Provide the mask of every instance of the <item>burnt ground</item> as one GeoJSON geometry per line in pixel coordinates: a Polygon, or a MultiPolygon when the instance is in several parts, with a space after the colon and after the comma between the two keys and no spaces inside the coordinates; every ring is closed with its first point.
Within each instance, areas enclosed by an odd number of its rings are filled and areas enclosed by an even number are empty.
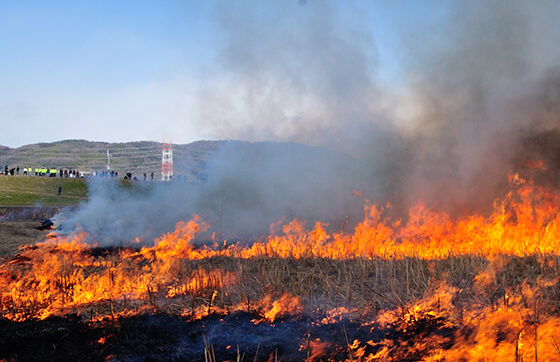
{"type": "Polygon", "coordinates": [[[41,226],[43,221],[54,215],[61,210],[54,208],[25,207],[0,207],[0,262],[6,258],[11,258],[16,252],[19,246],[27,244],[33,244],[45,240],[48,230],[38,230],[37,227],[41,226]]]}
{"type": "MultiPolygon", "coordinates": [[[[78,315],[68,315],[64,317],[53,317],[40,321],[13,322],[0,318],[0,361],[89,361],[93,360],[106,361],[234,361],[238,360],[253,361],[291,361],[320,360],[327,361],[356,360],[359,347],[367,355],[378,352],[380,346],[374,344],[386,338],[393,340],[396,346],[409,347],[421,340],[434,335],[441,336],[437,347],[442,347],[441,338],[452,344],[453,329],[444,326],[444,321],[440,319],[422,319],[415,322],[417,329],[414,334],[404,330],[402,325],[390,325],[382,328],[378,325],[365,325],[356,321],[344,320],[336,323],[324,324],[314,323],[316,317],[301,315],[269,323],[262,320],[257,314],[250,312],[237,312],[226,315],[211,314],[199,320],[191,320],[186,317],[161,314],[149,314],[91,322],[78,315]],[[211,351],[212,358],[205,358],[205,350],[211,351]]],[[[425,342],[409,351],[395,350],[399,361],[416,361],[428,356],[435,344],[425,342]]]]}
{"type": "Polygon", "coordinates": [[[26,244],[33,244],[45,240],[45,236],[48,231],[37,230],[36,227],[41,225],[41,220],[0,220],[0,260],[7,258],[11,258],[17,250],[19,246],[26,244]]]}

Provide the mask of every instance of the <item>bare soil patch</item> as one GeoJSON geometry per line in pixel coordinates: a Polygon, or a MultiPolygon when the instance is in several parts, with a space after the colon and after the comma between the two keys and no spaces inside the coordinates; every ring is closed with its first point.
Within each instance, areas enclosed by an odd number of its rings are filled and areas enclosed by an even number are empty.
{"type": "Polygon", "coordinates": [[[36,230],[36,228],[41,225],[40,220],[0,220],[0,260],[3,258],[11,258],[17,251],[21,245],[32,244],[45,240],[47,231],[36,230]]]}
{"type": "Polygon", "coordinates": [[[48,230],[38,230],[37,227],[41,226],[41,222],[53,216],[63,209],[52,207],[0,207],[0,261],[5,258],[11,258],[17,251],[20,246],[28,244],[34,244],[45,240],[48,230]]]}

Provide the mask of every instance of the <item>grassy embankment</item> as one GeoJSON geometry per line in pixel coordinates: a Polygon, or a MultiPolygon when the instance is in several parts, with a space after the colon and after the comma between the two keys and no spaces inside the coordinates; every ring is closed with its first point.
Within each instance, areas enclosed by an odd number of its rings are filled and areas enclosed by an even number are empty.
{"type": "Polygon", "coordinates": [[[0,206],[66,206],[77,205],[79,202],[87,200],[87,186],[84,179],[57,178],[41,177],[11,176],[0,175],[0,206]],[[58,195],[58,187],[62,188],[61,195],[58,195]]]}

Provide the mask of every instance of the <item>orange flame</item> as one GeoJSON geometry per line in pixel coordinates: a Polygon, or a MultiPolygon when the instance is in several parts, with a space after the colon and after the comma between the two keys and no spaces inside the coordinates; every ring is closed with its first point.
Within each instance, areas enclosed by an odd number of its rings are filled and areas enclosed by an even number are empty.
{"type": "MultiPolygon", "coordinates": [[[[426,205],[413,206],[405,219],[387,217],[390,206],[366,204],[364,220],[350,233],[329,233],[327,224],[317,222],[310,230],[302,220],[273,224],[269,236],[249,246],[233,245],[193,246],[193,240],[209,227],[199,217],[177,224],[175,230],[156,239],[153,247],[114,250],[110,255],[96,256],[82,233],[71,238],[53,237],[37,245],[23,247],[14,259],[0,265],[0,316],[16,321],[74,312],[103,316],[132,313],[150,308],[200,318],[213,312],[228,313],[236,310],[259,311],[262,322],[274,323],[286,317],[320,309],[318,323],[337,323],[344,318],[359,318],[373,329],[394,329],[409,340],[397,341],[393,338],[348,342],[347,353],[353,359],[398,361],[415,352],[426,361],[462,360],[555,360],[560,356],[560,338],[556,336],[560,323],[557,310],[560,273],[560,195],[517,175],[510,176],[511,191],[503,199],[495,201],[493,212],[488,216],[476,214],[457,219],[426,205]],[[431,327],[447,333],[431,333],[431,327]],[[523,273],[517,274],[517,268],[523,268],[523,273]]],[[[330,345],[328,341],[308,338],[309,359],[318,359],[330,345]]]]}

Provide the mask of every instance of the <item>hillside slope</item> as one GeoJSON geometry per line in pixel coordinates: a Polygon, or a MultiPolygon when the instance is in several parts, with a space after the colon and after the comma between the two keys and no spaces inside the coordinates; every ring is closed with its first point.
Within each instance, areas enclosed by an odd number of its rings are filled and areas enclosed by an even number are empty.
{"type": "MultiPolygon", "coordinates": [[[[111,170],[118,171],[120,175],[130,172],[141,177],[144,172],[149,176],[153,172],[157,178],[161,171],[162,143],[146,141],[121,143],[95,142],[84,140],[64,140],[59,142],[33,144],[15,148],[0,146],[0,166],[4,169],[7,164],[9,169],[19,167],[21,176],[24,167],[42,167],[60,169],[73,169],[87,172],[100,171],[107,171],[108,153],[111,170]]],[[[196,179],[196,175],[202,172],[207,161],[215,155],[221,142],[207,141],[199,141],[184,145],[173,144],[174,162],[174,175],[183,177],[187,180],[192,181],[196,179]]]]}
{"type": "MultiPolygon", "coordinates": [[[[142,180],[144,172],[150,180],[152,172],[157,180],[161,174],[162,143],[147,141],[120,143],[96,142],[84,140],[64,140],[55,142],[32,144],[14,148],[0,146],[0,167],[3,172],[7,165],[8,169],[20,167],[19,175],[23,175],[23,168],[34,168],[39,167],[59,169],[71,169],[86,172],[101,172],[107,170],[108,154],[111,170],[118,171],[121,178],[128,172],[142,180]]],[[[333,152],[323,148],[291,143],[226,141],[198,141],[188,144],[173,144],[174,178],[181,181],[194,182],[206,181],[208,166],[219,158],[218,162],[245,168],[244,163],[260,164],[260,167],[272,168],[280,164],[284,167],[296,163],[308,163],[297,173],[304,173],[312,169],[311,165],[324,164],[329,163],[333,160],[343,160],[345,164],[354,163],[355,159],[350,156],[333,152]]]]}

